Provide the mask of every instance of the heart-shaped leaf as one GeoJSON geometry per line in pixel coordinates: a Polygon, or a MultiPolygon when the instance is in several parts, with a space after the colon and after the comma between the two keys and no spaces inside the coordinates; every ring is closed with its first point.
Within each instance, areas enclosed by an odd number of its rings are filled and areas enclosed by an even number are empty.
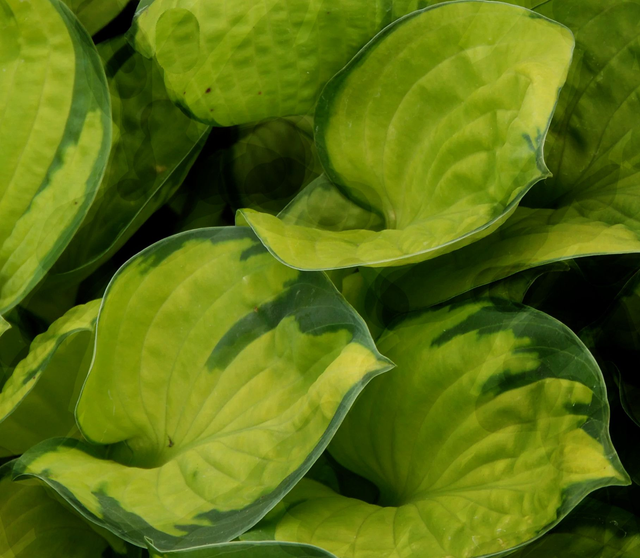
{"type": "Polygon", "coordinates": [[[0,315],[15,306],[39,281],[60,255],[81,223],[93,200],[106,166],[110,146],[111,124],[108,88],[100,60],[91,39],[66,6],[58,0],[5,0],[0,10],[0,173],[0,315]]]}
{"type": "Polygon", "coordinates": [[[330,451],[341,465],[376,484],[380,496],[375,504],[344,496],[312,480],[302,480],[261,528],[262,534],[282,540],[316,544],[343,558],[411,557],[464,558],[471,556],[492,556],[532,540],[558,523],[586,494],[602,486],[630,483],[613,448],[608,432],[609,410],[602,375],[591,355],[570,330],[545,314],[515,304],[487,299],[442,307],[402,319],[385,332],[378,341],[379,348],[399,365],[393,373],[373,381],[360,397],[330,445],[330,451]]]}
{"type": "MultiPolygon", "coordinates": [[[[325,87],[316,110],[316,142],[327,176],[353,205],[383,220],[383,229],[366,230],[361,227],[339,230],[307,227],[246,209],[242,214],[269,249],[287,264],[300,269],[331,269],[358,266],[395,266],[426,260],[455,249],[487,235],[505,221],[531,186],[549,174],[542,157],[544,140],[559,92],[567,75],[573,48],[573,37],[567,28],[522,8],[494,2],[451,2],[413,13],[395,22],[378,35],[325,87]]],[[[331,203],[325,209],[330,217],[335,209],[331,203]]]]}
{"type": "Polygon", "coordinates": [[[640,252],[640,97],[637,93],[640,86],[640,0],[551,0],[543,3],[538,10],[570,27],[576,38],[576,52],[567,82],[561,94],[545,151],[554,177],[536,186],[527,198],[527,203],[542,207],[532,209],[521,207],[498,231],[473,245],[416,266],[384,272],[379,285],[385,304],[401,311],[408,311],[406,293],[412,292],[410,308],[419,308],[443,302],[463,292],[533,267],[560,260],[586,256],[640,252]]]}
{"type": "Polygon", "coordinates": [[[147,537],[161,552],[229,541],[253,525],[291,489],[323,451],[361,389],[373,377],[393,367],[376,349],[365,324],[322,273],[298,272],[275,261],[247,227],[196,230],[169,238],[143,251],[119,270],[106,292],[98,319],[94,360],[77,407],[77,421],[85,437],[101,447],[68,440],[49,440],[27,452],[15,466],[18,473],[40,477],[86,516],[141,547],[147,537]]]}

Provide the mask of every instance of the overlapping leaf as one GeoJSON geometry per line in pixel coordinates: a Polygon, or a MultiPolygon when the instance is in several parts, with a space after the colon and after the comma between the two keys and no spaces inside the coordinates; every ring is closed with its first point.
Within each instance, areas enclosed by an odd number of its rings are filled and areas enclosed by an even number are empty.
{"type": "Polygon", "coordinates": [[[98,45],[98,49],[105,67],[112,101],[113,138],[109,162],[99,192],[80,229],[53,269],[53,274],[66,274],[59,280],[69,282],[69,272],[85,268],[91,269],[114,253],[148,217],[169,199],[180,185],[200,151],[209,131],[208,127],[189,119],[168,100],[163,81],[162,72],[154,62],[147,60],[133,50],[121,36],[98,45]]]}
{"type": "MultiPolygon", "coordinates": [[[[548,174],[542,155],[543,144],[559,90],[565,80],[574,44],[569,30],[526,9],[493,2],[453,2],[415,12],[393,24],[374,38],[325,88],[316,109],[316,143],[328,178],[350,203],[343,213],[367,213],[380,219],[383,225],[366,229],[360,225],[342,230],[302,226],[285,217],[281,219],[247,210],[242,215],[273,253],[286,264],[302,269],[334,269],[361,265],[396,266],[430,259],[490,234],[508,217],[531,186],[548,174]]],[[[338,206],[329,202],[314,219],[335,215],[338,206]]]]}
{"type": "Polygon", "coordinates": [[[167,88],[173,100],[196,119],[210,124],[226,126],[256,122],[268,118],[310,114],[322,88],[358,51],[363,45],[391,20],[389,2],[385,0],[295,0],[287,2],[272,0],[257,3],[252,0],[226,0],[215,2],[204,0],[157,0],[141,4],[134,22],[134,40],[136,48],[146,56],[154,56],[164,71],[167,88]]]}
{"type": "Polygon", "coordinates": [[[0,211],[0,315],[15,306],[39,281],[66,247],[91,205],[105,169],[110,146],[111,128],[108,87],[99,57],[88,35],[65,5],[58,0],[5,0],[0,7],[0,211]]]}
{"type": "Polygon", "coordinates": [[[63,0],[66,5],[74,12],[76,16],[89,33],[93,35],[103,28],[124,10],[128,3],[134,0],[63,0]]]}
{"type": "Polygon", "coordinates": [[[99,317],[94,361],[77,407],[77,420],[85,437],[101,447],[69,440],[50,440],[31,449],[18,461],[17,472],[41,478],[87,516],[129,541],[144,547],[146,536],[161,552],[229,541],[259,520],[295,485],[328,443],[356,396],[370,379],[393,366],[376,349],[363,322],[323,274],[298,272],[277,262],[246,227],[198,230],[173,237],[151,246],[122,267],[106,291],[99,317]]]}
{"type": "Polygon", "coordinates": [[[107,539],[93,527],[48,495],[45,488],[35,484],[13,483],[11,477],[13,462],[0,467],[0,555],[9,558],[49,558],[53,557],[78,558],[95,558],[99,556],[127,555],[131,558],[138,555],[135,551],[130,553],[125,544],[106,533],[107,539]],[[111,544],[115,554],[106,554],[111,544]]]}
{"type": "Polygon", "coordinates": [[[194,550],[172,553],[160,553],[151,548],[151,558],[224,558],[228,557],[235,558],[336,558],[333,554],[320,548],[309,545],[273,541],[255,542],[237,542],[215,545],[194,550]]]}
{"type": "Polygon", "coordinates": [[[592,498],[586,498],[563,522],[547,535],[511,555],[515,558],[633,558],[640,556],[640,525],[636,516],[624,510],[592,498]]]}
{"type": "Polygon", "coordinates": [[[472,246],[411,268],[390,271],[380,282],[381,294],[387,297],[384,303],[399,308],[406,299],[406,293],[414,293],[418,299],[409,303],[414,309],[444,301],[472,288],[503,278],[528,268],[559,260],[592,255],[640,252],[640,108],[640,1],[615,0],[608,2],[597,0],[550,0],[537,8],[540,12],[569,26],[576,36],[576,52],[567,83],[562,92],[545,151],[554,177],[533,188],[527,203],[541,207],[536,209],[519,208],[500,230],[472,246]],[[420,285],[419,293],[414,287],[420,285]]]}
{"type": "Polygon", "coordinates": [[[221,157],[221,167],[220,186],[233,209],[247,207],[275,215],[285,208],[298,192],[323,173],[314,144],[312,120],[307,117],[274,119],[251,126],[241,127],[238,140],[232,147],[224,152],[221,157]]]}
{"type": "Polygon", "coordinates": [[[54,323],[47,331],[34,339],[25,358],[17,364],[3,383],[0,393],[0,456],[20,455],[35,444],[54,436],[69,436],[78,434],[74,417],[74,411],[82,383],[86,377],[93,351],[93,334],[99,306],[99,300],[86,305],[75,307],[54,323]]]}
{"type": "Polygon", "coordinates": [[[411,557],[451,558],[495,555],[534,539],[555,525],[586,495],[598,487],[630,483],[610,442],[608,431],[609,410],[602,376],[590,353],[569,330],[548,316],[527,308],[487,299],[434,309],[402,320],[384,333],[378,343],[380,350],[398,363],[397,371],[374,381],[360,397],[331,444],[330,452],[342,465],[377,485],[380,494],[376,504],[346,497],[312,480],[303,480],[256,533],[278,539],[316,544],[333,552],[340,558],[411,557]]]}

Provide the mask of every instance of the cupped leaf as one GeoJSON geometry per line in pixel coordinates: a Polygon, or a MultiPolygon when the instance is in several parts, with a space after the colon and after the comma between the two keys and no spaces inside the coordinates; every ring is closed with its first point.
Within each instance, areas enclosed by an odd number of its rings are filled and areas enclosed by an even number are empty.
{"type": "Polygon", "coordinates": [[[637,253],[640,249],[640,98],[637,94],[640,81],[640,0],[614,0],[608,3],[597,0],[551,0],[540,6],[539,10],[570,27],[576,36],[576,52],[567,83],[562,92],[545,151],[554,177],[535,187],[525,202],[550,207],[537,209],[519,208],[500,230],[472,246],[410,268],[390,271],[379,283],[389,305],[405,305],[403,293],[410,291],[423,300],[414,303],[420,307],[445,301],[463,292],[529,268],[560,260],[593,255],[637,253]],[[419,284],[419,292],[412,288],[419,284]]]}
{"type": "Polygon", "coordinates": [[[391,21],[389,0],[335,0],[269,0],[257,3],[252,0],[225,0],[214,2],[203,0],[155,0],[143,3],[134,20],[133,39],[136,49],[148,56],[154,56],[164,71],[167,88],[173,100],[196,119],[214,125],[226,126],[256,122],[269,118],[310,114],[322,88],[357,52],[370,38],[391,21]]]}
{"type": "Polygon", "coordinates": [[[74,412],[82,384],[86,377],[93,352],[93,334],[100,301],[94,301],[85,305],[73,308],[50,326],[46,332],[36,337],[31,344],[28,355],[18,364],[4,383],[0,392],[0,456],[20,455],[35,444],[54,436],[70,436],[79,434],[75,423],[74,412]]]}
{"type": "Polygon", "coordinates": [[[441,4],[401,18],[374,38],[325,88],[316,109],[316,143],[328,177],[351,203],[383,219],[383,230],[309,228],[246,209],[244,217],[271,251],[286,264],[303,269],[330,269],[358,266],[396,266],[430,259],[490,234],[508,217],[531,186],[549,174],[541,156],[546,132],[571,60],[573,40],[570,30],[530,11],[501,3],[472,1],[441,4]]]}
{"type": "Polygon", "coordinates": [[[177,235],[153,245],[123,266],[109,285],[98,318],[95,357],[76,410],[78,423],[86,438],[102,447],[69,440],[49,440],[26,453],[16,466],[20,473],[40,477],[86,516],[129,541],[144,547],[147,537],[158,550],[167,551],[229,541],[254,524],[290,490],[323,451],[361,389],[373,377],[393,367],[377,350],[364,323],[322,273],[306,273],[287,268],[272,257],[247,227],[203,229],[177,235]]]}
{"type": "Polygon", "coordinates": [[[234,542],[210,546],[188,551],[166,553],[162,553],[151,547],[150,552],[151,558],[224,558],[228,557],[235,558],[336,558],[333,554],[318,547],[302,544],[273,541],[243,542],[234,542]]]}
{"type": "Polygon", "coordinates": [[[106,71],[112,103],[113,137],[108,165],[98,194],[78,232],[52,270],[53,275],[65,275],[58,280],[69,282],[68,273],[85,269],[84,276],[117,250],[151,214],[164,204],[176,192],[199,153],[209,132],[209,128],[190,119],[169,101],[164,85],[162,72],[155,62],[145,59],[131,48],[123,37],[118,37],[97,46],[106,71]]]}
{"type": "Polygon", "coordinates": [[[66,5],[71,9],[90,35],[94,35],[120,14],[131,0],[63,0],[66,5]]]}
{"type": "Polygon", "coordinates": [[[381,494],[376,504],[346,497],[314,481],[302,480],[262,528],[262,534],[285,540],[320,545],[342,558],[410,557],[451,558],[495,555],[530,541],[553,527],[590,492],[602,486],[630,484],[608,435],[609,410],[602,375],[592,356],[570,330],[545,314],[515,304],[487,299],[442,307],[404,318],[384,333],[378,341],[379,348],[399,365],[393,373],[373,381],[359,398],[329,447],[332,455],[345,467],[376,484],[381,494]]]}
{"type": "Polygon", "coordinates": [[[5,0],[0,7],[0,187],[0,315],[15,306],[37,283],[60,255],[79,226],[94,198],[106,165],[110,146],[111,126],[108,88],[100,60],[90,38],[66,6],[58,0],[5,0]]]}
{"type": "Polygon", "coordinates": [[[306,117],[270,119],[255,125],[241,127],[238,140],[230,149],[223,152],[221,156],[221,187],[233,209],[247,207],[275,215],[285,208],[298,192],[323,173],[314,143],[312,120],[306,117]]]}

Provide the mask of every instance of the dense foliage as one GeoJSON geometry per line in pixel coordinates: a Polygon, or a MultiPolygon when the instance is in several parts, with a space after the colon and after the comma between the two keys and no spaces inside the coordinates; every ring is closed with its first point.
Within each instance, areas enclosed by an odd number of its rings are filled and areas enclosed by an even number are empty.
{"type": "Polygon", "coordinates": [[[636,377],[640,352],[640,0],[458,0],[140,0],[0,0],[0,556],[18,558],[488,558],[640,558],[640,385],[636,377]]]}

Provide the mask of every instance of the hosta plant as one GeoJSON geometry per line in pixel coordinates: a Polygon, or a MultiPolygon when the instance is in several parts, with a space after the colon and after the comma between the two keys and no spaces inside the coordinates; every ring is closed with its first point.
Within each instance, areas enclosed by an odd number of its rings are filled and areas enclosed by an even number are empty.
{"type": "Polygon", "coordinates": [[[490,558],[640,558],[638,358],[640,322],[640,0],[464,0],[449,2],[422,0],[120,0],[0,0],[0,555],[22,558],[490,558]]]}

